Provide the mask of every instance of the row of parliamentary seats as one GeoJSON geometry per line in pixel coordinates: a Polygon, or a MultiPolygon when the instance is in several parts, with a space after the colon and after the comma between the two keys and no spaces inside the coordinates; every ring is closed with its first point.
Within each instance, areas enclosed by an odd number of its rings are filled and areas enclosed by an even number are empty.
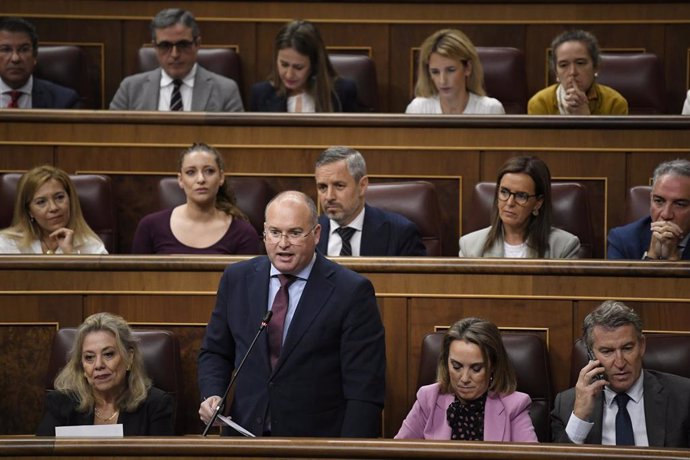
{"type": "MultiPolygon", "coordinates": [[[[376,67],[369,56],[354,54],[328,53],[315,26],[307,21],[294,21],[283,27],[276,38],[271,81],[254,84],[250,101],[243,101],[239,90],[242,82],[242,68],[239,54],[232,48],[203,48],[195,41],[200,32],[194,17],[187,10],[162,10],[152,21],[153,46],[144,46],[138,50],[138,73],[124,80],[108,107],[121,110],[262,111],[306,111],[377,112],[380,108],[376,67]],[[319,97],[319,85],[330,86],[332,102],[319,97]],[[327,83],[321,81],[320,74],[343,77],[327,83]],[[281,53],[297,48],[295,56],[281,53]],[[203,75],[192,75],[192,67],[197,62],[196,71],[203,75]],[[328,60],[323,64],[314,64],[321,58],[328,60]],[[293,100],[292,93],[303,96],[293,100]]],[[[428,39],[449,41],[449,50],[439,49],[426,50],[424,43],[419,53],[414,52],[414,60],[424,60],[423,65],[415,65],[413,78],[416,83],[420,72],[430,72],[423,81],[434,79],[435,65],[429,65],[429,54],[448,57],[462,67],[467,67],[467,94],[486,92],[486,96],[499,100],[501,110],[473,111],[471,100],[458,112],[440,103],[439,108],[407,109],[408,113],[493,113],[528,114],[528,90],[523,51],[509,47],[475,47],[461,31],[446,29],[433,35],[428,39]],[[481,69],[471,70],[471,62],[483,69],[483,85],[481,79],[481,69]],[[470,80],[478,78],[479,89],[474,88],[470,80]]],[[[85,52],[77,46],[38,46],[35,70],[30,63],[33,59],[31,52],[17,37],[25,36],[24,41],[36,46],[37,38],[32,25],[16,25],[13,18],[4,18],[0,30],[9,30],[13,34],[4,36],[0,51],[34,72],[36,79],[49,81],[74,90],[79,96],[63,99],[64,105],[47,105],[34,95],[33,107],[70,108],[100,108],[98,83],[85,52]]],[[[627,112],[634,115],[666,114],[664,73],[660,59],[653,53],[600,53],[595,38],[586,34],[582,40],[594,40],[595,56],[590,56],[595,67],[581,71],[591,73],[595,86],[580,89],[588,95],[592,114],[623,114],[623,109],[598,113],[591,103],[596,86],[614,88],[627,102],[627,112]]],[[[8,80],[0,88],[3,92],[0,106],[32,107],[13,100],[11,95],[16,88],[8,80]]],[[[447,83],[436,82],[428,91],[417,86],[416,95],[431,96],[417,99],[438,99],[446,89],[438,87],[447,83]]],[[[560,81],[554,58],[551,66],[556,80],[560,81]]],[[[562,113],[579,113],[562,104],[562,113]]],[[[529,113],[540,114],[539,110],[529,110],[529,113]]]]}
{"type": "MultiPolygon", "coordinates": [[[[184,253],[184,250],[162,250],[152,245],[119,247],[117,242],[132,241],[132,235],[126,236],[122,232],[133,232],[123,223],[134,214],[126,197],[117,197],[110,176],[97,174],[78,174],[69,176],[78,197],[85,221],[102,241],[108,253],[130,253],[131,248],[136,253],[184,253]]],[[[365,200],[367,205],[401,215],[416,225],[428,256],[450,255],[443,247],[445,227],[442,222],[442,209],[434,183],[425,181],[368,183],[365,200]]],[[[551,186],[552,218],[553,226],[577,236],[580,242],[579,251],[572,257],[591,258],[599,242],[595,241],[589,200],[586,185],[575,182],[553,182],[551,186]]],[[[224,179],[236,198],[237,207],[243,212],[256,242],[263,232],[264,210],[267,204],[277,194],[276,185],[265,178],[228,176],[224,179]]],[[[165,213],[185,203],[187,198],[178,178],[173,176],[153,176],[153,183],[141,184],[145,188],[153,188],[153,193],[145,208],[139,207],[135,214],[145,216],[154,213],[165,213]]],[[[496,183],[480,182],[475,185],[470,208],[465,211],[463,231],[465,235],[490,226],[496,193],[496,183]]],[[[8,228],[12,222],[21,173],[0,174],[0,228],[8,228]]],[[[627,202],[626,223],[649,216],[651,186],[640,185],[630,190],[627,202]]],[[[35,168],[46,177],[59,171],[54,167],[46,171],[35,168]]],[[[257,249],[235,252],[251,254],[262,252],[263,247],[257,249]]],[[[164,225],[169,226],[169,216],[164,225]]],[[[31,196],[22,199],[31,200],[31,196]]]]}
{"type": "MultiPolygon", "coordinates": [[[[517,391],[525,393],[531,398],[530,416],[539,442],[549,442],[551,438],[549,414],[553,408],[554,393],[549,362],[549,350],[542,338],[537,335],[522,332],[502,331],[501,337],[511,364],[516,371],[517,391]]],[[[190,427],[184,424],[185,417],[179,414],[180,409],[188,407],[179,400],[184,382],[195,377],[185,375],[180,356],[180,346],[174,333],[166,330],[135,330],[146,371],[155,387],[169,394],[173,401],[173,418],[176,435],[190,434],[190,427]]],[[[690,337],[682,334],[663,334],[647,333],[646,338],[646,351],[643,358],[643,369],[665,372],[690,378],[690,370],[686,364],[690,354],[690,337]]],[[[436,382],[439,357],[443,348],[444,331],[436,331],[425,336],[421,346],[417,389],[436,382]]],[[[53,382],[60,369],[64,367],[77,330],[68,328],[59,330],[55,336],[46,378],[46,388],[49,392],[54,389],[53,382]]],[[[570,387],[576,385],[580,371],[588,362],[586,344],[579,338],[574,345],[571,356],[570,387]]]]}

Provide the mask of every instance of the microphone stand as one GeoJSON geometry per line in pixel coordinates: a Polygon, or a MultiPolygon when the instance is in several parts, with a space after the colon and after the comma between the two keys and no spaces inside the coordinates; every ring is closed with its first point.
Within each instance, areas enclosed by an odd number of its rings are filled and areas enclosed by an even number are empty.
{"type": "Polygon", "coordinates": [[[273,312],[269,310],[262,319],[259,329],[243,358],[233,374],[229,383],[219,403],[216,407],[210,420],[206,425],[201,437],[206,437],[210,428],[216,420],[220,412],[224,407],[226,399],[238,376],[240,371],[252,350],[261,333],[267,326],[271,319],[273,312]]]}

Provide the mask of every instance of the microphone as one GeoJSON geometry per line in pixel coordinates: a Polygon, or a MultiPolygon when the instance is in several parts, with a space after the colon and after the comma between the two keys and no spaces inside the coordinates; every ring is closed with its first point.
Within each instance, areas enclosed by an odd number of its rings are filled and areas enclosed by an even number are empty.
{"type": "Polygon", "coordinates": [[[259,329],[256,334],[248,349],[237,368],[233,374],[229,383],[218,405],[217,405],[211,418],[207,424],[202,434],[204,438],[207,434],[210,428],[216,420],[220,412],[223,408],[227,397],[236,380],[239,373],[263,330],[266,328],[272,317],[273,313],[270,309],[266,313],[261,322],[259,329]]]}

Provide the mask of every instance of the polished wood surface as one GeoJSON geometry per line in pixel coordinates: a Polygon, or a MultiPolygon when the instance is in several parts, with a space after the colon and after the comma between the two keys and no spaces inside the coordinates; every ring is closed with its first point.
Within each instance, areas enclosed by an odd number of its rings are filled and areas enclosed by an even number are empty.
{"type": "MultiPolygon", "coordinates": [[[[621,299],[639,312],[648,331],[684,332],[690,330],[690,267],[689,263],[519,260],[435,258],[334,258],[339,262],[369,278],[374,285],[386,332],[387,358],[387,387],[383,436],[393,437],[413,403],[416,390],[420,348],[423,336],[469,315],[487,318],[506,330],[516,330],[539,335],[547,343],[555,392],[568,388],[572,344],[581,333],[582,318],[606,298],[621,299]]],[[[0,261],[0,345],[0,393],[11,397],[0,399],[0,413],[12,415],[0,418],[0,434],[31,433],[40,419],[47,359],[39,350],[47,350],[57,327],[75,327],[91,313],[106,311],[121,315],[137,328],[169,328],[180,338],[184,379],[180,411],[187,433],[199,433],[196,358],[205,326],[215,303],[216,288],[224,267],[244,257],[84,256],[75,257],[33,256],[1,256],[0,261]]]]}
{"type": "MultiPolygon", "coordinates": [[[[184,5],[196,14],[202,31],[202,47],[232,46],[238,49],[242,62],[241,85],[245,106],[249,106],[249,89],[252,83],[266,79],[270,68],[272,40],[281,24],[294,18],[308,18],[317,24],[328,47],[337,52],[367,52],[376,63],[382,112],[402,113],[412,96],[412,53],[428,35],[443,27],[461,28],[477,46],[510,46],[524,50],[529,94],[534,93],[545,86],[548,74],[546,58],[551,40],[568,26],[587,29],[596,34],[604,52],[649,52],[657,54],[664,64],[667,92],[667,114],[679,114],[689,83],[690,5],[686,2],[560,1],[556,2],[511,0],[491,2],[401,2],[393,7],[389,1],[358,2],[353,8],[348,2],[222,1],[201,0],[184,5]]],[[[101,82],[102,108],[107,108],[121,80],[136,72],[136,53],[141,46],[150,42],[149,21],[158,11],[167,5],[157,1],[133,1],[99,0],[84,2],[61,0],[37,0],[19,3],[12,0],[0,0],[0,11],[7,15],[25,16],[36,25],[42,44],[76,44],[88,49],[91,68],[101,82]]]]}
{"type": "Polygon", "coordinates": [[[316,458],[333,459],[339,458],[362,459],[402,458],[415,459],[438,459],[447,458],[473,460],[490,459],[526,460],[537,459],[575,460],[589,458],[616,460],[643,459],[684,459],[688,457],[687,449],[621,447],[613,446],[580,446],[572,445],[442,441],[332,439],[262,438],[256,439],[208,437],[140,438],[108,439],[61,439],[0,436],[0,456],[17,456],[79,458],[107,455],[110,459],[125,458],[173,457],[180,459],[207,458],[251,458],[262,459],[285,458],[308,459],[316,458]]]}
{"type": "Polygon", "coordinates": [[[578,181],[587,187],[596,241],[595,257],[604,258],[606,234],[610,228],[623,224],[626,194],[629,187],[648,184],[654,167],[662,161],[681,157],[690,158],[690,117],[592,117],[582,118],[510,116],[498,117],[427,117],[396,115],[312,115],[191,113],[177,114],[151,112],[45,111],[16,111],[0,112],[0,171],[25,170],[41,163],[51,163],[72,173],[103,173],[113,177],[119,227],[118,253],[128,253],[136,223],[144,215],[155,210],[153,190],[160,175],[174,175],[179,151],[200,139],[218,148],[225,159],[227,173],[240,176],[259,176],[267,179],[277,191],[293,188],[317,197],[313,181],[313,165],[320,152],[332,145],[351,145],[364,153],[372,181],[427,180],[436,185],[443,214],[443,255],[457,255],[459,235],[463,234],[463,216],[470,212],[472,190],[478,181],[495,181],[495,174],[505,160],[515,154],[538,155],[548,163],[555,181],[578,181]]]}

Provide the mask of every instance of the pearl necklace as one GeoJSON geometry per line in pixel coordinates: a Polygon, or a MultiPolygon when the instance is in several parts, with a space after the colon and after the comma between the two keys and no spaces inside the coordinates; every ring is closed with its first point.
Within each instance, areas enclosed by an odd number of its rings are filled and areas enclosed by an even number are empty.
{"type": "Polygon", "coordinates": [[[98,409],[95,409],[95,413],[96,417],[103,421],[107,422],[111,421],[114,417],[118,415],[119,411],[115,411],[110,417],[104,417],[98,409]]]}

